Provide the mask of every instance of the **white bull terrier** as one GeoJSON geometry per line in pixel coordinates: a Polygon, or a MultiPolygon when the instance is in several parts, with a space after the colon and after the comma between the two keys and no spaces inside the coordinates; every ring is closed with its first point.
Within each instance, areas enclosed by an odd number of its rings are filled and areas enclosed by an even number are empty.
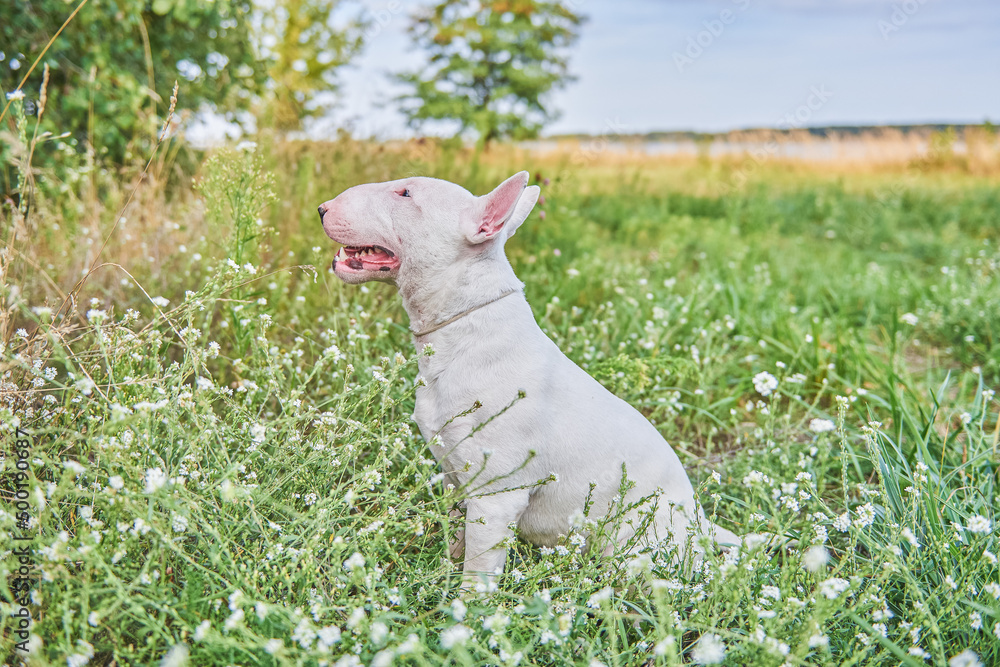
{"type": "Polygon", "coordinates": [[[521,537],[536,545],[553,547],[578,522],[589,500],[589,519],[599,520],[616,506],[624,469],[633,485],[623,501],[627,504],[656,495],[654,521],[642,535],[635,536],[640,510],[633,509],[612,539],[622,544],[636,536],[635,545],[675,544],[683,554],[691,529],[712,536],[719,545],[740,545],[740,537],[709,522],[695,502],[692,485],[678,457],[656,429],[634,408],[615,396],[564,355],[538,327],[503,247],[530,213],[540,193],[538,186],[527,186],[528,172],[519,172],[486,195],[477,198],[456,183],[421,177],[354,186],[318,208],[327,236],[343,245],[333,263],[334,274],[349,284],[378,280],[396,284],[408,314],[417,350],[433,344],[434,355],[421,355],[414,418],[449,482],[467,494],[464,542],[460,532],[452,555],[464,554],[465,585],[502,573],[506,558],[505,542],[516,526],[521,537]]]}

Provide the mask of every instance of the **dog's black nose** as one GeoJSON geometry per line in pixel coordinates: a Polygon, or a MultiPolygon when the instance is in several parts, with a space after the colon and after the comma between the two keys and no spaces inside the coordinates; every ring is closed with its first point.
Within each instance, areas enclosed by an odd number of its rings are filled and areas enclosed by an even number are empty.
{"type": "Polygon", "coordinates": [[[323,222],[323,218],[327,210],[325,206],[321,204],[318,208],[319,218],[320,216],[321,223],[323,222]]]}

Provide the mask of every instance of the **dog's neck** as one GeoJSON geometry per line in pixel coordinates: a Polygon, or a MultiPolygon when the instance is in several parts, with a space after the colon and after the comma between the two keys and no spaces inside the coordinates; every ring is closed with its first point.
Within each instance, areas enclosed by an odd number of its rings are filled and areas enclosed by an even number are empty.
{"type": "Polygon", "coordinates": [[[397,280],[398,288],[413,331],[423,331],[496,299],[507,293],[523,289],[523,284],[517,278],[501,249],[498,253],[483,254],[468,261],[453,263],[437,269],[424,266],[408,272],[405,280],[397,280]]]}

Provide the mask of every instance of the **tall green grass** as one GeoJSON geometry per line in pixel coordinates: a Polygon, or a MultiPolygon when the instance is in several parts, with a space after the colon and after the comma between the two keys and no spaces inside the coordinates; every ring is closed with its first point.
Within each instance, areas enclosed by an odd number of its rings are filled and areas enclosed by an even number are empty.
{"type": "MultiPolygon", "coordinates": [[[[716,165],[624,172],[612,182],[590,169],[507,152],[477,162],[435,146],[389,148],[344,140],[330,144],[267,143],[218,154],[197,168],[195,190],[180,161],[166,160],[123,212],[114,207],[128,189],[106,188],[101,210],[43,198],[20,224],[45,242],[17,245],[5,294],[11,314],[0,409],[7,442],[16,426],[32,435],[33,664],[352,665],[520,664],[941,665],[969,650],[985,665],[1000,662],[1000,571],[996,561],[998,327],[1000,190],[994,181],[928,173],[888,174],[872,189],[859,180],[762,173],[745,190],[723,193],[716,165]],[[546,201],[507,248],[541,326],[569,356],[649,417],[679,452],[710,515],[735,532],[777,532],[797,541],[783,550],[708,555],[703,564],[675,563],[666,553],[591,555],[568,525],[564,546],[540,550],[516,541],[497,590],[462,598],[458,565],[448,559],[447,542],[461,522],[450,513],[461,498],[446,485],[411,419],[416,365],[403,311],[391,286],[344,286],[326,269],[334,252],[315,217],[315,206],[355,183],[422,173],[457,180],[479,194],[521,167],[551,175],[546,201]],[[85,267],[104,257],[118,264],[100,269],[60,308],[85,267]],[[116,221],[120,225],[102,255],[94,248],[116,221]]],[[[19,535],[7,493],[0,531],[19,535]]],[[[13,637],[6,629],[1,651],[15,659],[13,637]]],[[[9,485],[15,461],[9,449],[2,472],[9,485]]],[[[11,595],[4,590],[4,623],[10,628],[11,595]]],[[[8,231],[18,213],[3,209],[8,231]]]]}

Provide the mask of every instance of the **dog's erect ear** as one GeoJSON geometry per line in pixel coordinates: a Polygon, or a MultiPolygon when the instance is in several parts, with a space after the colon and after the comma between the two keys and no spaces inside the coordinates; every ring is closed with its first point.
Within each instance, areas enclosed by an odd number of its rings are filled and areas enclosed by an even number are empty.
{"type": "Polygon", "coordinates": [[[468,240],[473,244],[479,244],[498,237],[509,238],[530,213],[540,195],[540,189],[536,186],[526,187],[529,177],[528,172],[522,171],[509,178],[487,195],[479,197],[471,213],[472,218],[467,229],[468,240]]]}
{"type": "Polygon", "coordinates": [[[506,231],[506,238],[510,238],[525,220],[533,209],[540,195],[540,188],[536,185],[526,187],[522,193],[516,204],[513,212],[505,225],[506,231]]]}

